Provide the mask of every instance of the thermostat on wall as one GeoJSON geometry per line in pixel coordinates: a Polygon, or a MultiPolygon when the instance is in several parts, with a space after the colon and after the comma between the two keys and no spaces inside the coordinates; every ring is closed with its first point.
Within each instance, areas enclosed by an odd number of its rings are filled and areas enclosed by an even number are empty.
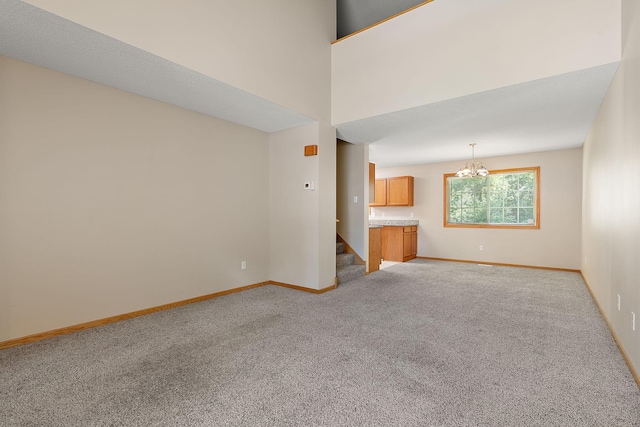
{"type": "Polygon", "coordinates": [[[304,189],[307,190],[315,190],[315,186],[314,181],[304,182],[304,189]]]}

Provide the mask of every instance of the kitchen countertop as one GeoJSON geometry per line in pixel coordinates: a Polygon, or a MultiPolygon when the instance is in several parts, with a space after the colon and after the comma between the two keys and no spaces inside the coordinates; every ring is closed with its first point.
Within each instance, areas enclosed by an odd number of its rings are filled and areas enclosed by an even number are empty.
{"type": "Polygon", "coordinates": [[[369,228],[380,226],[418,226],[419,221],[415,219],[383,219],[378,218],[374,219],[369,219],[369,228]]]}

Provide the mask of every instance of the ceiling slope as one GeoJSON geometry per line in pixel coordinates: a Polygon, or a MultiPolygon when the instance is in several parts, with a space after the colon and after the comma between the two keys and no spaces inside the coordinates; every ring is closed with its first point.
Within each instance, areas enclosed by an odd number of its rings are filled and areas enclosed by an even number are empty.
{"type": "Polygon", "coordinates": [[[469,156],[468,143],[478,143],[476,154],[483,157],[518,154],[580,147],[583,143],[614,75],[618,67],[618,62],[593,68],[457,98],[343,124],[337,125],[338,137],[349,142],[370,144],[370,158],[381,167],[386,167],[439,162],[462,159],[469,156]]]}
{"type": "Polygon", "coordinates": [[[310,118],[254,95],[179,65],[18,0],[0,0],[0,54],[105,85],[267,132],[277,131],[313,122],[310,118]]]}

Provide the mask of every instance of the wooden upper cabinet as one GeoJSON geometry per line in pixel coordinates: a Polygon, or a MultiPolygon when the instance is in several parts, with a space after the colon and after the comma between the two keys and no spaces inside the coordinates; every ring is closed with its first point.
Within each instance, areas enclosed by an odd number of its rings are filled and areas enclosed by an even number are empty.
{"type": "Polygon", "coordinates": [[[394,206],[414,206],[414,178],[411,176],[403,176],[401,177],[394,177],[379,179],[375,179],[374,201],[369,203],[369,207],[394,206]]]}
{"type": "Polygon", "coordinates": [[[397,177],[387,178],[387,201],[386,206],[414,206],[414,178],[411,176],[403,176],[401,177],[397,177]]]}
{"type": "Polygon", "coordinates": [[[374,197],[374,201],[368,205],[373,207],[386,206],[387,204],[387,179],[375,179],[374,197]]]}
{"type": "Polygon", "coordinates": [[[370,162],[369,165],[369,204],[375,203],[375,164],[370,162]]]}

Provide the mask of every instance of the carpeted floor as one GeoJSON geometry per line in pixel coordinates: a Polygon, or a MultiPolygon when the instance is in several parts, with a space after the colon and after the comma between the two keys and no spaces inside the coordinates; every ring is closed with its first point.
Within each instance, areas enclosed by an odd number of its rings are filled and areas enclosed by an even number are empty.
{"type": "Polygon", "coordinates": [[[586,289],[579,274],[528,269],[418,260],[389,267],[320,296],[270,285],[57,338],[0,351],[0,426],[291,426],[640,426],[640,392],[586,289]]]}

